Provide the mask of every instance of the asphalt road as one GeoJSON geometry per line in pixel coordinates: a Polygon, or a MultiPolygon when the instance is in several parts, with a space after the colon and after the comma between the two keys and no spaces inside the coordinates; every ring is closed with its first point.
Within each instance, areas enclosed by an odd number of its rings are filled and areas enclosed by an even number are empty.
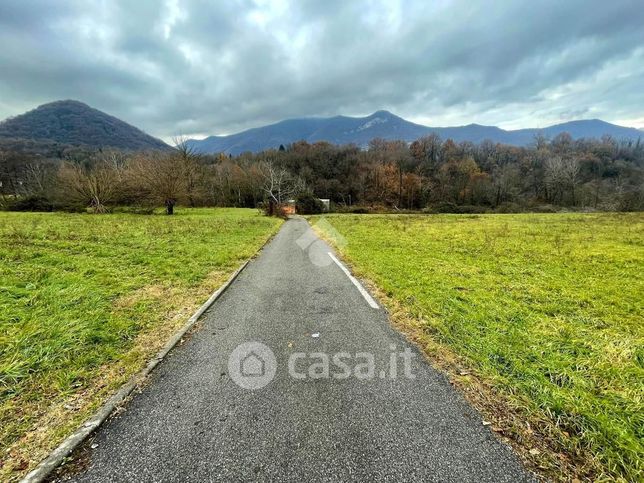
{"type": "Polygon", "coordinates": [[[124,411],[101,427],[92,442],[92,449],[82,472],[72,476],[77,481],[101,482],[110,481],[468,481],[512,482],[533,480],[509,448],[499,441],[451,385],[390,327],[385,310],[373,307],[329,254],[329,247],[313,236],[305,220],[295,219],[288,221],[275,238],[204,315],[200,328],[182,345],[174,349],[153,373],[144,389],[131,400],[124,411]],[[254,341],[263,343],[275,354],[275,367],[267,354],[255,349],[229,364],[230,355],[239,344],[254,341]],[[257,389],[242,388],[233,380],[239,372],[241,383],[257,389]],[[276,376],[262,388],[256,386],[267,381],[274,366],[276,376]],[[396,360],[396,378],[392,377],[391,353],[396,360]],[[315,352],[329,355],[329,378],[324,357],[315,352]],[[373,354],[375,364],[372,371],[368,355],[373,354]],[[332,363],[339,352],[338,358],[345,366],[332,363]],[[289,372],[289,359],[294,370],[289,372]]]}

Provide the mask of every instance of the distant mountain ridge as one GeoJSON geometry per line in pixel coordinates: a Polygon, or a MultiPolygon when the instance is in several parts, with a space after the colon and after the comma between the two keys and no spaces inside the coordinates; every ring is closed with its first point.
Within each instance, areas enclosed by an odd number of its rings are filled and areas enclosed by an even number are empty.
{"type": "MultiPolygon", "coordinates": [[[[474,124],[452,127],[430,127],[410,122],[387,111],[381,110],[365,117],[351,117],[343,116],[291,119],[226,136],[212,136],[202,140],[189,140],[188,145],[198,152],[207,153],[223,153],[236,155],[246,151],[257,152],[268,149],[275,149],[302,140],[309,142],[326,141],[335,144],[354,144],[365,147],[373,138],[411,142],[434,131],[444,139],[450,138],[457,142],[466,141],[477,143],[487,139],[496,142],[520,146],[528,145],[539,132],[550,139],[563,132],[567,132],[574,138],[598,138],[606,134],[618,139],[635,139],[644,138],[644,131],[620,126],[597,119],[573,121],[542,128],[504,130],[497,127],[474,124]]],[[[21,115],[0,122],[0,143],[27,144],[36,142],[40,145],[54,145],[58,144],[96,148],[109,147],[128,150],[165,150],[171,148],[166,143],[115,117],[93,108],[79,101],[63,100],[42,105],[21,115]]]]}
{"type": "Polygon", "coordinates": [[[381,138],[389,140],[401,140],[410,142],[433,132],[438,134],[444,139],[450,138],[457,142],[466,141],[477,143],[488,139],[494,142],[523,146],[532,142],[536,134],[540,133],[549,138],[566,131],[574,138],[598,138],[606,134],[619,139],[633,139],[644,138],[643,133],[638,129],[619,126],[597,119],[573,121],[555,125],[541,129],[536,128],[513,130],[506,130],[493,126],[486,126],[475,124],[453,127],[430,127],[410,122],[387,111],[382,110],[365,117],[338,116],[327,118],[306,118],[292,119],[226,136],[211,136],[202,140],[188,140],[189,145],[199,153],[223,153],[236,155],[246,151],[257,152],[268,149],[276,149],[280,146],[303,140],[309,142],[325,141],[338,145],[351,143],[365,147],[373,138],[381,138]]]}
{"type": "Polygon", "coordinates": [[[81,102],[72,100],[63,100],[45,104],[25,113],[0,122],[0,138],[34,140],[71,145],[81,145],[96,148],[110,147],[127,150],[164,150],[170,148],[166,143],[117,118],[89,106],[81,102]]]}

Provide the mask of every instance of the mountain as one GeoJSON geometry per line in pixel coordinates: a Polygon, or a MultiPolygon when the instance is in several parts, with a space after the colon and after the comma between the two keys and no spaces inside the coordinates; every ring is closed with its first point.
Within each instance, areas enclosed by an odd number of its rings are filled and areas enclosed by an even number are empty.
{"type": "Polygon", "coordinates": [[[70,100],[63,100],[42,105],[21,115],[0,122],[0,139],[18,139],[56,143],[78,146],[82,145],[94,148],[110,147],[128,150],[159,150],[170,149],[166,143],[147,134],[135,127],[117,118],[95,109],[81,102],[70,100]]]}
{"type": "Polygon", "coordinates": [[[200,141],[190,139],[189,144],[197,151],[207,153],[223,152],[233,154],[249,151],[256,152],[289,144],[299,140],[305,140],[309,142],[326,141],[335,144],[342,144],[353,143],[366,146],[370,140],[379,137],[386,139],[398,139],[413,140],[427,133],[427,127],[409,122],[386,111],[378,111],[364,118],[357,118],[342,116],[337,116],[329,118],[305,118],[285,120],[271,125],[252,129],[228,136],[212,136],[200,141]]]}
{"type": "Polygon", "coordinates": [[[555,125],[542,129],[504,130],[498,127],[473,124],[455,127],[428,127],[410,122],[387,111],[377,111],[369,116],[360,118],[341,116],[326,118],[308,118],[292,119],[226,136],[212,136],[202,140],[188,140],[189,145],[198,152],[207,153],[216,153],[221,152],[235,155],[246,151],[257,152],[302,140],[309,142],[324,141],[339,145],[352,143],[364,147],[374,138],[381,138],[389,140],[402,140],[410,142],[433,132],[438,134],[444,139],[450,138],[457,142],[466,141],[477,143],[486,140],[520,146],[529,144],[539,132],[550,139],[560,133],[567,132],[574,138],[598,138],[607,133],[617,139],[637,139],[644,136],[640,130],[615,125],[597,119],[574,121],[555,125]]]}

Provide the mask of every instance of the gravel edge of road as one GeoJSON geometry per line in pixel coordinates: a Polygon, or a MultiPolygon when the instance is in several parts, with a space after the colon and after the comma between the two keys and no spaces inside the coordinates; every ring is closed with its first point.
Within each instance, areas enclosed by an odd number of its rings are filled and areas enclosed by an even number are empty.
{"type": "Polygon", "coordinates": [[[164,346],[148,363],[141,371],[135,374],[88,419],[45,458],[29,473],[22,479],[20,483],[40,483],[44,481],[58,468],[60,464],[106,421],[113,411],[126,401],[127,397],[140,385],[155,368],[194,326],[204,313],[226,290],[246,267],[254,259],[275,236],[274,233],[262,244],[254,254],[241,264],[225,283],[218,288],[209,298],[168,341],[164,346]]]}

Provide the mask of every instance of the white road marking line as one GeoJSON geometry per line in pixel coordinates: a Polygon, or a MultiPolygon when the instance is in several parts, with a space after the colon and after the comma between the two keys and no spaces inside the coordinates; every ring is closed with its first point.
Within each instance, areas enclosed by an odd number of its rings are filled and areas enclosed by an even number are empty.
{"type": "Polygon", "coordinates": [[[336,263],[347,276],[350,280],[357,288],[363,297],[371,307],[375,309],[379,309],[379,305],[375,301],[360,283],[340,261],[330,252],[328,252],[329,257],[336,263]]]}

